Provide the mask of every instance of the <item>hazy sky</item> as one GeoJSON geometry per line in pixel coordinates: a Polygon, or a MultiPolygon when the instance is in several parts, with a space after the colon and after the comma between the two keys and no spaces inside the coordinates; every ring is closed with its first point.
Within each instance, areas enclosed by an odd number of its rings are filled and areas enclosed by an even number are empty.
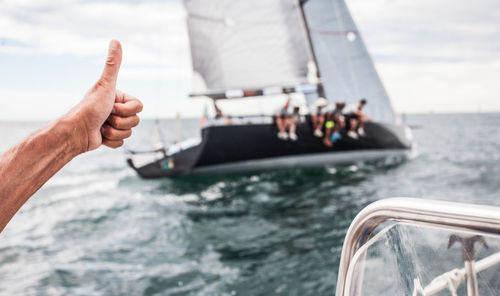
{"type": "MultiPolygon", "coordinates": [[[[173,116],[177,111],[186,116],[201,116],[203,105],[185,97],[191,86],[190,60],[183,2],[177,0],[145,1],[33,0],[0,0],[0,119],[46,119],[58,117],[77,102],[100,75],[109,39],[116,38],[123,43],[124,56],[118,84],[119,88],[140,98],[145,104],[143,115],[149,117],[173,116]]],[[[455,112],[500,111],[500,1],[496,0],[417,0],[347,0],[348,5],[365,41],[397,112],[455,112]]]]}

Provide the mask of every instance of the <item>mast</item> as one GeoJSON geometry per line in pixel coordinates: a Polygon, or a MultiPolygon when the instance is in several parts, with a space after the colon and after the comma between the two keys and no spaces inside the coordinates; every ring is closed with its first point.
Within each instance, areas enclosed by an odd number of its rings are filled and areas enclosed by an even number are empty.
{"type": "Polygon", "coordinates": [[[176,113],[175,122],[175,142],[177,143],[181,142],[181,122],[180,113],[178,112],[176,113]]]}
{"type": "Polygon", "coordinates": [[[153,138],[153,145],[155,149],[163,149],[164,147],[164,142],[162,138],[160,127],[160,123],[159,119],[156,119],[155,122],[153,138]]]}
{"type": "Polygon", "coordinates": [[[309,28],[303,7],[303,6],[308,0],[297,0],[298,7],[300,11],[300,14],[306,35],[307,39],[307,42],[310,49],[311,55],[313,59],[314,64],[316,68],[316,75],[319,81],[318,88],[317,92],[319,97],[325,97],[325,93],[323,87],[321,77],[319,66],[314,49],[310,33],[309,28]]]}

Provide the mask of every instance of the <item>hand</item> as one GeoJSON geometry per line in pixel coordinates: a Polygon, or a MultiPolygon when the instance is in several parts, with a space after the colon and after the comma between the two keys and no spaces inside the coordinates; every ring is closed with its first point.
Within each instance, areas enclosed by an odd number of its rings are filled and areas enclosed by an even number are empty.
{"type": "Polygon", "coordinates": [[[121,44],[113,39],[110,44],[105,67],[100,79],[76,106],[60,119],[52,122],[0,156],[0,232],[23,204],[51,177],[78,154],[96,149],[103,144],[113,149],[123,145],[123,140],[131,135],[131,128],[139,123],[138,113],[142,110],[142,104],[139,100],[116,89],[116,82],[120,66],[122,54],[121,44]]]}
{"type": "Polygon", "coordinates": [[[116,89],[116,82],[122,58],[122,49],[120,44],[117,40],[112,40],[109,45],[108,55],[103,73],[97,82],[86,94],[80,103],[71,110],[67,115],[76,125],[75,140],[80,146],[80,152],[85,152],[93,150],[103,145],[113,148],[117,148],[123,145],[123,140],[131,136],[132,132],[131,128],[137,126],[139,122],[139,118],[136,114],[142,111],[143,104],[137,99],[116,89]]]}

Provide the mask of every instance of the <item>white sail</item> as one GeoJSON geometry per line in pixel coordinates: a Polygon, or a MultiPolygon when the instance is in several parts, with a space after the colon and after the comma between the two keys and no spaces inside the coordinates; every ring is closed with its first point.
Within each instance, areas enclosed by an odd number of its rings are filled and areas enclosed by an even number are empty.
{"type": "Polygon", "coordinates": [[[252,88],[263,88],[273,86],[290,86],[311,83],[316,73],[311,48],[314,55],[327,99],[331,102],[343,101],[347,103],[354,103],[365,97],[368,103],[364,110],[372,119],[389,122],[395,121],[394,114],[390,101],[346,5],[343,0],[254,0],[250,1],[218,0],[184,0],[188,13],[188,25],[191,48],[195,92],[252,88]],[[303,18],[300,6],[301,4],[305,20],[303,18]],[[309,45],[308,34],[312,43],[309,45]]]}
{"type": "Polygon", "coordinates": [[[345,0],[305,0],[302,4],[316,58],[320,72],[326,96],[330,102],[337,101],[344,101],[349,104],[357,102],[362,98],[366,98],[368,102],[365,108],[368,115],[374,119],[390,122],[394,120],[394,113],[390,101],[354,22],[344,1],[345,0]]]}
{"type": "Polygon", "coordinates": [[[245,1],[223,0],[184,0],[188,15],[188,28],[190,40],[193,70],[196,82],[194,91],[204,91],[205,86],[208,90],[231,89],[260,88],[274,86],[290,86],[308,83],[308,63],[312,60],[297,1],[287,0],[259,0],[245,1]]]}

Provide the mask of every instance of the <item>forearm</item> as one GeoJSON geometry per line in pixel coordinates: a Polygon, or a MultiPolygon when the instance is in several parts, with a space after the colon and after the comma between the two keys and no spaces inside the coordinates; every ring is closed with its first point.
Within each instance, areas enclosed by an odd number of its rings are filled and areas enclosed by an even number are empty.
{"type": "Polygon", "coordinates": [[[112,40],[109,47],[108,54],[103,72],[97,83],[86,93],[81,102],[62,118],[48,125],[41,130],[31,135],[22,142],[0,156],[0,231],[2,231],[9,221],[21,207],[41,186],[67,163],[79,154],[93,150],[103,145],[113,148],[117,148],[123,145],[123,141],[132,134],[132,130],[139,122],[138,114],[142,109],[142,103],[137,99],[116,89],[116,83],[122,56],[121,44],[117,40],[112,40]]]}
{"type": "Polygon", "coordinates": [[[84,143],[77,142],[83,137],[78,137],[81,132],[70,118],[62,118],[51,123],[44,128],[28,137],[21,143],[4,153],[0,157],[0,230],[1,232],[8,222],[25,202],[51,177],[67,163],[77,155],[83,152],[82,149],[84,143]]]}

